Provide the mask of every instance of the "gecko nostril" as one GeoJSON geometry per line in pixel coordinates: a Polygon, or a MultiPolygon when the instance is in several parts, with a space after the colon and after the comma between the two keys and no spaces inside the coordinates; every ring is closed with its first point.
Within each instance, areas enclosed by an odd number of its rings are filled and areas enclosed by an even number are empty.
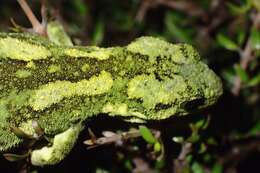
{"type": "Polygon", "coordinates": [[[183,103],[183,107],[182,105],[183,109],[184,109],[188,111],[196,110],[199,106],[203,105],[205,100],[202,98],[196,98],[198,99],[191,100],[183,103]]]}

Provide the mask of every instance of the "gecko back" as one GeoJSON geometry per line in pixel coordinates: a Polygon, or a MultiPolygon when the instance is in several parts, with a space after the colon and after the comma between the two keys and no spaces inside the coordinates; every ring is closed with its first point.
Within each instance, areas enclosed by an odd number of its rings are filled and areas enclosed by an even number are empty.
{"type": "Polygon", "coordinates": [[[185,44],[171,44],[158,38],[148,37],[142,37],[124,47],[101,48],[97,47],[71,47],[57,46],[40,37],[23,34],[10,34],[0,33],[0,151],[5,151],[16,146],[21,143],[22,139],[18,137],[11,131],[11,127],[18,127],[29,134],[33,134],[32,121],[37,121],[44,130],[45,134],[53,136],[66,130],[72,125],[89,119],[94,116],[106,114],[110,116],[119,116],[126,121],[135,122],[144,122],[148,120],[160,120],[175,116],[185,115],[215,103],[222,93],[222,86],[219,78],[201,61],[199,56],[192,46],[185,44]]]}

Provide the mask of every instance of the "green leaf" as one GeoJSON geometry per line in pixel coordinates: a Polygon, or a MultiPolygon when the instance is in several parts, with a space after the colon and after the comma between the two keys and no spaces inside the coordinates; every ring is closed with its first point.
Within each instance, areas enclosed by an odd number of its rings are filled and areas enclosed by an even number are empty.
{"type": "Polygon", "coordinates": [[[220,33],[217,35],[217,40],[220,45],[225,48],[229,50],[234,50],[232,51],[237,50],[239,49],[238,45],[229,38],[226,36],[220,33]]]}
{"type": "MultiPolygon", "coordinates": [[[[136,26],[135,23],[131,15],[128,15],[123,12],[119,12],[118,10],[117,15],[117,16],[121,16],[119,17],[113,21],[112,20],[113,24],[111,25],[114,25],[118,31],[123,32],[129,32],[134,29],[137,29],[138,30],[143,27],[143,23],[138,23],[136,26]],[[132,28],[135,27],[137,28],[132,28]]],[[[114,15],[116,15],[115,13],[114,15]]]]}
{"type": "Polygon", "coordinates": [[[132,172],[133,168],[131,161],[128,159],[124,161],[124,168],[128,169],[127,170],[132,172]]]}
{"type": "Polygon", "coordinates": [[[159,142],[155,142],[154,147],[154,151],[158,153],[159,152],[161,151],[161,144],[159,142]]]}
{"type": "Polygon", "coordinates": [[[176,40],[187,43],[192,43],[194,39],[193,40],[193,36],[194,30],[189,27],[185,27],[182,23],[183,22],[182,17],[178,13],[174,13],[170,11],[169,10],[166,14],[165,21],[164,20],[166,27],[166,32],[168,35],[168,36],[172,37],[176,40]]]}
{"type": "Polygon", "coordinates": [[[175,142],[177,143],[181,143],[180,144],[184,142],[184,137],[182,136],[175,136],[171,139],[175,142]]]}
{"type": "Polygon", "coordinates": [[[83,3],[85,2],[81,0],[74,0],[73,3],[74,7],[78,13],[82,16],[86,15],[87,11],[88,13],[88,8],[86,4],[87,3],[83,3]]]}
{"type": "Polygon", "coordinates": [[[260,10],[260,1],[258,0],[252,0],[253,5],[259,12],[260,10]]]}
{"type": "Polygon", "coordinates": [[[207,117],[205,118],[204,118],[200,120],[198,120],[195,124],[196,128],[199,129],[206,129],[208,127],[210,119],[207,117]]]}
{"type": "Polygon", "coordinates": [[[97,45],[101,44],[104,38],[104,29],[105,31],[104,27],[105,29],[104,21],[100,19],[99,19],[96,24],[92,39],[93,45],[97,45]]]}
{"type": "Polygon", "coordinates": [[[210,145],[217,145],[218,144],[216,140],[217,139],[215,139],[212,137],[211,137],[207,139],[207,144],[210,145]]]}
{"type": "Polygon", "coordinates": [[[191,163],[193,160],[193,155],[192,154],[188,154],[185,159],[185,161],[188,161],[186,162],[191,163]]]}
{"type": "Polygon", "coordinates": [[[244,31],[239,31],[237,38],[237,41],[239,45],[242,45],[244,43],[246,34],[244,31]]]}
{"type": "Polygon", "coordinates": [[[187,141],[192,142],[190,143],[195,143],[199,141],[200,139],[200,135],[196,132],[192,132],[192,135],[189,137],[187,141]]]}
{"type": "Polygon", "coordinates": [[[192,165],[191,170],[192,168],[193,173],[204,173],[204,171],[202,167],[198,162],[194,162],[192,165]]]}
{"type": "Polygon", "coordinates": [[[33,170],[28,173],[39,173],[37,170],[33,170]]]}
{"type": "Polygon", "coordinates": [[[253,126],[255,127],[251,128],[251,130],[249,132],[250,135],[255,135],[260,133],[260,121],[259,121],[253,126]]]}
{"type": "Polygon", "coordinates": [[[139,131],[145,141],[150,144],[155,144],[157,141],[150,130],[145,126],[139,126],[139,131]]]}
{"type": "Polygon", "coordinates": [[[202,157],[203,157],[203,162],[205,162],[209,163],[210,162],[212,158],[211,154],[208,154],[211,152],[206,152],[208,153],[204,153],[202,157]]]}
{"type": "Polygon", "coordinates": [[[99,168],[97,168],[95,172],[96,173],[111,173],[109,171],[99,168]]]}
{"type": "Polygon", "coordinates": [[[223,166],[221,164],[217,163],[215,163],[212,169],[211,173],[222,173],[223,171],[223,166]]]}
{"type": "Polygon", "coordinates": [[[252,28],[250,38],[251,43],[253,48],[257,50],[260,50],[260,30],[256,29],[257,28],[252,28]]]}
{"type": "Polygon", "coordinates": [[[251,9],[252,5],[252,0],[246,0],[245,3],[239,6],[240,5],[236,5],[232,3],[228,2],[227,4],[230,10],[233,14],[239,14],[237,15],[242,14],[244,14],[251,9]]]}
{"type": "Polygon", "coordinates": [[[247,73],[240,65],[236,64],[234,68],[235,68],[235,71],[237,75],[238,75],[242,82],[246,83],[249,79],[249,77],[247,73]]]}
{"type": "Polygon", "coordinates": [[[203,153],[207,151],[207,145],[206,147],[205,143],[201,143],[200,145],[200,149],[199,149],[198,153],[203,153]]]}
{"type": "Polygon", "coordinates": [[[236,76],[236,75],[233,68],[228,68],[224,69],[221,73],[222,78],[223,77],[226,82],[225,81],[226,85],[230,88],[233,87],[233,82],[236,76]]]}
{"type": "Polygon", "coordinates": [[[260,73],[258,74],[248,81],[246,84],[247,87],[253,87],[259,84],[260,84],[260,73]]]}
{"type": "Polygon", "coordinates": [[[161,160],[156,160],[155,164],[155,168],[156,170],[160,170],[160,169],[164,168],[165,164],[166,164],[164,159],[159,159],[161,160]]]}
{"type": "Polygon", "coordinates": [[[191,123],[190,124],[191,134],[187,140],[188,141],[192,143],[195,143],[200,140],[200,137],[199,130],[195,124],[191,123]]]}
{"type": "Polygon", "coordinates": [[[196,128],[199,129],[202,127],[205,121],[206,120],[202,119],[198,121],[195,123],[196,128]]]}

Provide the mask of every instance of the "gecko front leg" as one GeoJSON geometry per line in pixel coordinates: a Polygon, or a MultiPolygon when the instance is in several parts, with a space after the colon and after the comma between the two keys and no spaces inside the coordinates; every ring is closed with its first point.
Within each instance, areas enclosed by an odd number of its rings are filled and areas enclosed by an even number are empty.
{"type": "Polygon", "coordinates": [[[82,127],[81,123],[78,124],[71,127],[65,131],[54,136],[53,142],[51,146],[49,147],[45,146],[39,149],[33,150],[31,154],[31,163],[36,166],[53,165],[58,163],[66,157],[71,150],[75,143],[78,137],[81,130],[82,130],[82,127]]]}

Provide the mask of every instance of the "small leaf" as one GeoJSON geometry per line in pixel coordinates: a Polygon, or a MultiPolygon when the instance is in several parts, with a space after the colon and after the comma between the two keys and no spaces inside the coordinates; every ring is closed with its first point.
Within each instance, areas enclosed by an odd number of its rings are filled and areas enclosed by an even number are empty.
{"type": "Polygon", "coordinates": [[[221,164],[217,163],[215,163],[212,169],[211,173],[222,173],[223,171],[223,166],[221,164]]]}
{"type": "Polygon", "coordinates": [[[104,137],[111,137],[117,135],[117,134],[111,131],[103,131],[102,134],[104,137]]]}
{"type": "Polygon", "coordinates": [[[245,33],[244,31],[239,31],[237,38],[237,41],[239,45],[242,45],[244,43],[246,34],[245,33]]]}
{"type": "Polygon", "coordinates": [[[156,160],[155,165],[155,169],[158,170],[159,170],[165,167],[165,163],[166,164],[164,159],[158,159],[160,160],[156,160]]]}
{"type": "Polygon", "coordinates": [[[204,173],[204,171],[202,167],[198,162],[195,162],[193,163],[191,168],[194,173],[204,173]]]}
{"type": "Polygon", "coordinates": [[[260,84],[260,73],[258,74],[248,81],[246,85],[248,87],[253,87],[259,84],[260,84]]]}
{"type": "Polygon", "coordinates": [[[246,0],[245,3],[239,6],[240,5],[236,5],[232,3],[230,3],[228,2],[227,4],[229,8],[233,14],[244,14],[252,7],[252,3],[251,1],[253,0],[246,0]]]}
{"type": "Polygon", "coordinates": [[[201,128],[204,123],[204,119],[200,120],[195,123],[196,128],[199,129],[201,128]]]}
{"type": "Polygon", "coordinates": [[[157,153],[161,151],[161,144],[158,142],[157,141],[154,145],[154,151],[157,153]]]}
{"type": "Polygon", "coordinates": [[[250,129],[249,134],[251,135],[255,135],[260,133],[260,121],[259,121],[253,126],[254,127],[250,129]]]}
{"type": "Polygon", "coordinates": [[[188,43],[192,43],[194,32],[190,27],[183,27],[188,25],[186,24],[184,24],[183,21],[183,16],[182,16],[179,14],[171,11],[167,11],[166,14],[164,22],[166,27],[166,32],[169,36],[174,38],[174,39],[179,41],[188,43]]]}
{"type": "Polygon", "coordinates": [[[96,144],[96,139],[94,142],[92,139],[88,139],[82,142],[86,145],[92,145],[96,144]]]}
{"type": "Polygon", "coordinates": [[[184,142],[184,138],[181,136],[176,136],[172,138],[173,141],[177,143],[181,143],[180,144],[184,142]]]}
{"type": "Polygon", "coordinates": [[[205,143],[201,143],[200,146],[199,153],[203,153],[207,151],[207,145],[206,147],[205,143]]]}
{"type": "Polygon", "coordinates": [[[198,133],[194,132],[193,132],[191,136],[189,137],[187,141],[192,142],[190,143],[195,143],[200,140],[200,135],[198,133]]]}
{"type": "Polygon", "coordinates": [[[253,5],[259,12],[260,10],[260,1],[258,0],[252,0],[253,5]]]}
{"type": "Polygon", "coordinates": [[[4,159],[7,159],[8,161],[15,162],[13,161],[18,161],[24,159],[28,157],[29,153],[28,153],[21,155],[14,154],[10,153],[6,153],[2,155],[6,158],[4,159]]]}
{"type": "Polygon", "coordinates": [[[36,170],[32,170],[34,171],[30,171],[29,173],[40,173],[36,170]]]}
{"type": "Polygon", "coordinates": [[[73,3],[73,5],[75,9],[80,15],[85,16],[88,11],[88,7],[87,7],[86,3],[83,2],[85,1],[79,0],[74,0],[73,3]]]}
{"type": "Polygon", "coordinates": [[[229,50],[234,50],[232,51],[237,50],[239,49],[239,48],[237,44],[229,38],[226,36],[222,34],[218,34],[217,36],[217,40],[220,45],[229,50]]]}
{"type": "Polygon", "coordinates": [[[145,126],[139,126],[139,131],[141,134],[143,138],[147,143],[152,144],[156,143],[157,141],[150,130],[145,126]]]}
{"type": "Polygon", "coordinates": [[[196,126],[196,125],[191,123],[190,126],[191,132],[192,132],[188,139],[186,140],[192,143],[195,143],[200,139],[199,130],[196,126]]]}
{"type": "Polygon", "coordinates": [[[246,83],[249,79],[249,77],[247,73],[240,65],[236,64],[234,68],[235,68],[235,71],[237,75],[238,75],[242,82],[246,83]]]}
{"type": "Polygon", "coordinates": [[[197,129],[206,129],[208,127],[210,119],[208,115],[207,118],[202,119],[196,122],[195,125],[197,129]]]}
{"type": "Polygon", "coordinates": [[[250,38],[251,43],[253,48],[257,50],[260,50],[260,31],[255,28],[252,28],[250,38]]]}
{"type": "Polygon", "coordinates": [[[92,39],[92,43],[93,45],[97,45],[101,44],[102,40],[103,42],[104,36],[104,32],[105,28],[104,21],[100,19],[99,19],[96,24],[95,27],[95,28],[92,39]]]}
{"type": "Polygon", "coordinates": [[[205,154],[201,157],[203,157],[203,161],[209,163],[211,161],[212,157],[209,153],[208,151],[207,153],[203,153],[205,154]]]}
{"type": "Polygon", "coordinates": [[[191,163],[193,159],[193,155],[192,154],[188,154],[185,159],[186,162],[191,163]]]}
{"type": "Polygon", "coordinates": [[[99,168],[97,168],[95,172],[96,173],[111,173],[109,171],[99,168]]]}
{"type": "Polygon", "coordinates": [[[124,161],[124,168],[126,168],[130,173],[133,169],[133,167],[131,161],[131,160],[128,159],[124,161]]]}
{"type": "Polygon", "coordinates": [[[207,144],[210,145],[217,145],[218,144],[216,140],[217,139],[215,139],[212,137],[211,137],[207,139],[207,144]]]}
{"type": "Polygon", "coordinates": [[[232,88],[234,79],[235,79],[236,75],[233,68],[226,68],[228,69],[224,69],[221,74],[221,75],[224,79],[226,81],[226,85],[230,88],[232,88]]]}

